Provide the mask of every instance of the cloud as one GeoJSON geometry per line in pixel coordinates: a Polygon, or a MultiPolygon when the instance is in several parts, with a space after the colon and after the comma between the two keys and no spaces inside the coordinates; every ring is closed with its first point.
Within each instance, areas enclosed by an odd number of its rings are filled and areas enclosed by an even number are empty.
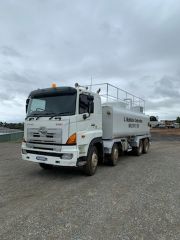
{"type": "Polygon", "coordinates": [[[0,15],[0,96],[0,117],[14,121],[12,117],[22,110],[17,101],[22,105],[29,92],[34,89],[50,86],[51,82],[56,82],[61,85],[72,85],[76,82],[83,84],[90,84],[91,75],[94,83],[103,82],[108,82],[127,90],[146,99],[147,103],[146,107],[147,113],[165,118],[176,118],[180,111],[178,104],[180,85],[179,80],[180,74],[179,70],[180,54],[179,44],[180,40],[180,6],[178,0],[170,1],[166,0],[128,1],[103,1],[85,1],[81,0],[75,1],[56,0],[52,1],[48,0],[16,1],[5,0],[1,2],[0,15]],[[11,115],[2,106],[7,100],[11,107],[11,115]]]}
{"type": "Polygon", "coordinates": [[[180,99],[180,88],[178,88],[180,83],[180,79],[178,78],[173,77],[169,76],[165,76],[157,82],[155,82],[156,86],[155,91],[154,91],[157,96],[157,97],[172,98],[175,100],[180,99]]]}
{"type": "Polygon", "coordinates": [[[20,57],[21,56],[16,50],[12,48],[7,46],[4,46],[0,48],[0,54],[1,54],[5,56],[16,57],[20,57]]]}

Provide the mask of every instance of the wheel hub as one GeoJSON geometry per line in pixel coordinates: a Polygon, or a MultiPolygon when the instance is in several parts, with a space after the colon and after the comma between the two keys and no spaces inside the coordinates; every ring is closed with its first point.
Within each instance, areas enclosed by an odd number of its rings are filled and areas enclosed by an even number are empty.
{"type": "Polygon", "coordinates": [[[114,149],[114,155],[113,153],[114,157],[114,160],[118,160],[118,149],[114,149]]]}
{"type": "Polygon", "coordinates": [[[93,153],[92,158],[92,165],[93,169],[96,168],[96,167],[98,163],[98,158],[96,153],[93,153]]]}

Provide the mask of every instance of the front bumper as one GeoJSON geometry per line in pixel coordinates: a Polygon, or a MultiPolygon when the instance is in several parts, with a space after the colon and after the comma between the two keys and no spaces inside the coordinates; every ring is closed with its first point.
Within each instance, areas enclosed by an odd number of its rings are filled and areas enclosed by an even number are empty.
{"type": "Polygon", "coordinates": [[[59,166],[70,166],[74,167],[78,165],[77,163],[78,161],[79,155],[79,151],[77,147],[78,146],[63,146],[61,151],[60,153],[56,152],[46,151],[42,150],[34,149],[27,148],[25,143],[23,143],[22,146],[22,159],[28,161],[32,161],[32,162],[49,164],[59,166]],[[67,156],[69,156],[69,159],[67,159],[67,156]]]}

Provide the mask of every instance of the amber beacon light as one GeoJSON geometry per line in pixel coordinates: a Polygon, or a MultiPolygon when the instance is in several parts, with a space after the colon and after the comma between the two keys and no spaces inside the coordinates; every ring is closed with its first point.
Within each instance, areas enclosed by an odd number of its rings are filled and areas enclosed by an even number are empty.
{"type": "Polygon", "coordinates": [[[51,86],[52,88],[56,88],[57,87],[56,83],[52,83],[51,86]]]}

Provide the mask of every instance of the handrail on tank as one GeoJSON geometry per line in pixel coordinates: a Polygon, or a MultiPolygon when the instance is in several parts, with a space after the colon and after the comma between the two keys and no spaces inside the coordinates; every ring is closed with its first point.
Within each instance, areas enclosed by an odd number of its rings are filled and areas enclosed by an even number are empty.
{"type": "MultiPolygon", "coordinates": [[[[102,96],[101,97],[106,99],[105,103],[106,102],[117,101],[121,101],[126,103],[129,108],[138,107],[143,107],[143,113],[145,110],[145,100],[139,97],[120,88],[108,83],[100,83],[98,84],[86,85],[83,87],[88,87],[92,92],[92,88],[96,87],[100,87],[101,85],[101,91],[104,91],[98,95],[102,96]],[[122,94],[123,92],[124,96],[124,98],[120,97],[120,92],[122,94]],[[115,90],[116,91],[113,95],[111,90],[115,90]]],[[[99,89],[94,89],[94,91],[97,91],[99,89]]]]}

